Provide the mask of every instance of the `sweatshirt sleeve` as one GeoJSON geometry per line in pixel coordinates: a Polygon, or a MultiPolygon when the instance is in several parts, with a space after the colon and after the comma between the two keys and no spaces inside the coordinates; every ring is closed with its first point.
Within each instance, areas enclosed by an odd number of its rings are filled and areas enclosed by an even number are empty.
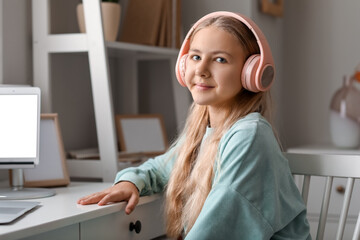
{"type": "Polygon", "coordinates": [[[140,166],[127,168],[117,173],[115,180],[115,184],[121,181],[127,181],[131,182],[135,184],[139,191],[141,196],[149,195],[163,191],[169,179],[170,175],[174,162],[175,156],[175,152],[173,148],[164,154],[148,160],[140,166]]]}
{"type": "Polygon", "coordinates": [[[273,230],[269,224],[259,211],[243,196],[229,187],[218,184],[210,193],[197,220],[192,228],[186,236],[185,240],[198,240],[221,239],[254,239],[261,240],[270,239],[273,233],[273,230]]]}

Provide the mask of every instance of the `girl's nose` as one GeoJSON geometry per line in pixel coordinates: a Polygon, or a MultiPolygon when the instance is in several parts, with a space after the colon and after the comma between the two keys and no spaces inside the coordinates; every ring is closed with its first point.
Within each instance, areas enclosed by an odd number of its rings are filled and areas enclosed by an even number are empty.
{"type": "Polygon", "coordinates": [[[207,65],[209,65],[206,61],[202,60],[203,61],[198,62],[196,66],[196,70],[195,73],[198,77],[199,76],[203,78],[207,78],[210,77],[211,73],[210,75],[209,66],[207,65]]]}

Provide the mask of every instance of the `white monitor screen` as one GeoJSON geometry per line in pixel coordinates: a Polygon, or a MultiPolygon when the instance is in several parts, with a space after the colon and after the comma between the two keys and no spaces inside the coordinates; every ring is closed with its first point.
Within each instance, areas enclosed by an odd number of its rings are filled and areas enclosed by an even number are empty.
{"type": "Polygon", "coordinates": [[[39,95],[35,94],[27,93],[15,88],[15,90],[11,92],[4,92],[4,89],[0,89],[0,164],[37,164],[38,159],[39,123],[39,95]]]}

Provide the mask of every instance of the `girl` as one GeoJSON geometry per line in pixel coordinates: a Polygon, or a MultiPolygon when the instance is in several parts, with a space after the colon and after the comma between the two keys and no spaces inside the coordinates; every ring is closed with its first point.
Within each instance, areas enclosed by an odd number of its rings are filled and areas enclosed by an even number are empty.
{"type": "Polygon", "coordinates": [[[250,19],[238,14],[227,12],[214,12],[200,19],[189,32],[181,48],[176,69],[179,83],[188,88],[194,100],[183,132],[167,153],[149,160],[139,167],[126,169],[119,172],[112,187],[103,191],[79,199],[78,204],[95,204],[104,205],[111,202],[127,201],[126,213],[130,214],[138,202],[140,196],[166,191],[166,199],[167,235],[174,238],[181,236],[187,239],[310,239],[306,210],[297,188],[294,183],[288,164],[282,153],[271,126],[265,117],[269,115],[269,89],[274,79],[274,67],[270,49],[261,31],[250,19]]]}

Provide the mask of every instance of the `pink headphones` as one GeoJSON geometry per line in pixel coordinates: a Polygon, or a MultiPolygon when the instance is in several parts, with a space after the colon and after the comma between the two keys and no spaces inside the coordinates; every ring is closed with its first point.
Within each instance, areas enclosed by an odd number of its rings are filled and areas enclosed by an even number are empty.
{"type": "Polygon", "coordinates": [[[250,91],[254,92],[265,91],[269,90],[274,80],[275,72],[274,63],[270,48],[264,35],[257,25],[250,19],[242,15],[241,14],[223,11],[215,12],[206,15],[196,22],[187,34],[179,52],[176,65],[176,76],[180,84],[185,87],[186,86],[184,78],[185,74],[186,61],[190,45],[190,37],[198,25],[203,21],[210,18],[222,16],[229,16],[237,19],[246,25],[253,33],[257,40],[260,50],[260,54],[251,55],[246,61],[242,70],[241,79],[243,87],[250,91]]]}

